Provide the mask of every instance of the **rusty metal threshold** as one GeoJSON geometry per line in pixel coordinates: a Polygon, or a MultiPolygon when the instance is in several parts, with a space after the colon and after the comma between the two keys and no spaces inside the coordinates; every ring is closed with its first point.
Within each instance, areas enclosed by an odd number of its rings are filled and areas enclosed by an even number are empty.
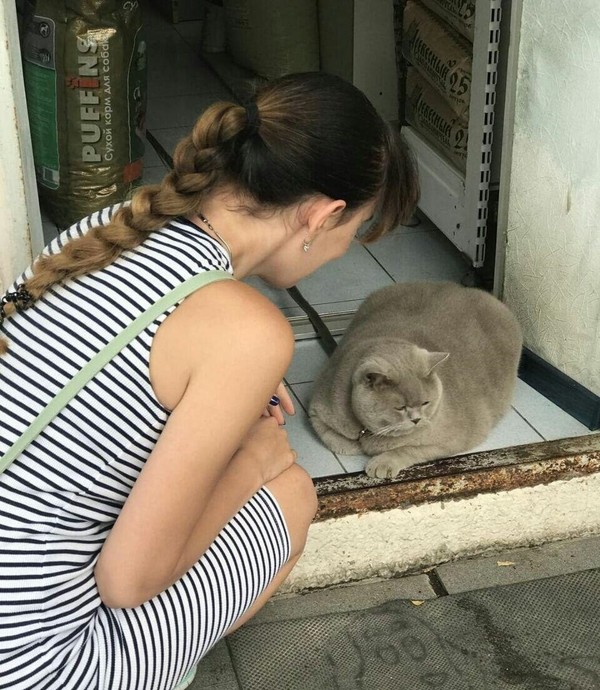
{"type": "Polygon", "coordinates": [[[452,457],[408,468],[392,480],[374,479],[361,472],[314,479],[319,499],[319,508],[315,522],[344,516],[426,503],[461,499],[478,494],[546,484],[600,472],[600,433],[584,436],[512,447],[452,457]]]}

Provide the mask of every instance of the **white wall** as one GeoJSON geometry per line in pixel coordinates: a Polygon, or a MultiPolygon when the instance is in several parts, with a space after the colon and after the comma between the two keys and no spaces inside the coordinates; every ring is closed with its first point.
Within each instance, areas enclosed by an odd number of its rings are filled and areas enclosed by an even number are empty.
{"type": "Polygon", "coordinates": [[[523,0],[508,211],[504,298],[516,313],[524,328],[526,345],[553,365],[596,393],[600,395],[600,3],[596,0],[569,2],[562,0],[523,0]]]}
{"type": "Polygon", "coordinates": [[[37,254],[43,246],[42,228],[36,188],[20,57],[15,6],[15,2],[1,2],[0,7],[0,294],[4,291],[16,276],[30,263],[33,253],[37,254]]]}

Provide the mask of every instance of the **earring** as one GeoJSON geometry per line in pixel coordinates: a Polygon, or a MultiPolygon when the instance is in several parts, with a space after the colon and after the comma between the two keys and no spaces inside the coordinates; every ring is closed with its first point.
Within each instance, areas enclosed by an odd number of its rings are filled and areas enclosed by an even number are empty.
{"type": "Polygon", "coordinates": [[[308,252],[310,248],[311,244],[311,242],[304,240],[303,243],[303,248],[304,252],[308,252]]]}

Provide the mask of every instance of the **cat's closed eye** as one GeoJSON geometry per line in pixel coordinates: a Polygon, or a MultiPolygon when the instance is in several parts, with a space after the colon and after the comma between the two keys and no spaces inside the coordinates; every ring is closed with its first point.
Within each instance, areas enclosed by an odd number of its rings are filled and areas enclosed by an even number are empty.
{"type": "Polygon", "coordinates": [[[395,410],[398,411],[403,412],[407,409],[405,405],[400,407],[395,407],[395,410]]]}
{"type": "Polygon", "coordinates": [[[423,407],[429,405],[430,403],[430,401],[426,401],[422,403],[422,405],[423,407]]]}

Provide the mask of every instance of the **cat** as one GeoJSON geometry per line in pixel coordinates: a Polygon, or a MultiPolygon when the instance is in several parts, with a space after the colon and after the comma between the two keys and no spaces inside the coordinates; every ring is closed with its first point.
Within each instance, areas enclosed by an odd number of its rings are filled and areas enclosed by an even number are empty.
{"type": "Polygon", "coordinates": [[[485,291],[452,283],[421,282],[395,284],[374,292],[363,302],[329,361],[317,378],[309,405],[309,417],[315,430],[325,445],[335,453],[372,456],[366,466],[366,473],[371,477],[392,478],[407,467],[465,452],[481,443],[510,407],[522,348],[522,333],[516,318],[503,303],[485,291]]]}

